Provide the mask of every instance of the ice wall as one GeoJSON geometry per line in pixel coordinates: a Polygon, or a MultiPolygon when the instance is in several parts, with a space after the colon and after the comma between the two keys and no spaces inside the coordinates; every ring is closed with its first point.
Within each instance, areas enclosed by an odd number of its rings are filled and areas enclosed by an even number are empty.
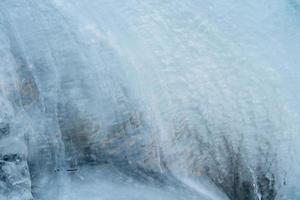
{"type": "MultiPolygon", "coordinates": [[[[299,161],[299,84],[300,4],[297,0],[210,1],[206,0],[153,0],[149,1],[85,0],[6,0],[0,2],[0,152],[0,198],[30,199],[32,194],[36,199],[48,199],[56,195],[63,199],[71,198],[72,188],[82,185],[109,185],[102,190],[107,192],[121,187],[124,192],[128,189],[126,184],[130,177],[142,185],[150,198],[155,198],[152,187],[173,186],[182,192],[182,199],[202,198],[207,199],[226,199],[224,193],[231,199],[259,199],[263,200],[282,199],[296,199],[300,197],[298,184],[300,176],[299,161]],[[91,178],[85,167],[90,166],[113,166],[109,177],[124,177],[117,181],[98,182],[91,178]],[[50,185],[54,193],[46,194],[50,185]],[[187,195],[192,190],[196,197],[187,195]],[[80,182],[81,176],[89,181],[80,182]]],[[[94,199],[115,199],[104,195],[94,194],[94,199]]],[[[142,195],[137,189],[130,192],[142,195]]],[[[87,191],[83,190],[78,196],[84,195],[87,191]]]]}

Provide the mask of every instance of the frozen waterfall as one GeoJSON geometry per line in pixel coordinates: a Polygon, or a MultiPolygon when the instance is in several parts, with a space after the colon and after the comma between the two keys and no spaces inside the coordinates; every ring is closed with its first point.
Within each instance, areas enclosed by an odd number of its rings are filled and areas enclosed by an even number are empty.
{"type": "Polygon", "coordinates": [[[300,0],[82,0],[0,0],[0,200],[196,200],[300,200],[300,194],[300,0]]]}

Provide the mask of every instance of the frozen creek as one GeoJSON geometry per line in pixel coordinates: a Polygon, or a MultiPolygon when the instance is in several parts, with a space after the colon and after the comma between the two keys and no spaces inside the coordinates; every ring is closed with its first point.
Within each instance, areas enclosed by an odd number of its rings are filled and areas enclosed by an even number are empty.
{"type": "Polygon", "coordinates": [[[300,67],[300,0],[74,0],[0,0],[0,200],[204,200],[300,200],[300,67]]]}

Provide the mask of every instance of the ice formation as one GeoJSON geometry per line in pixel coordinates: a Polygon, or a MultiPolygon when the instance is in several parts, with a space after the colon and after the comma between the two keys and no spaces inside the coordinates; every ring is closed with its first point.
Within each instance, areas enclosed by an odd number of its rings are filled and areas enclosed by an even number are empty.
{"type": "Polygon", "coordinates": [[[295,200],[300,199],[300,133],[300,85],[300,0],[294,0],[115,0],[0,0],[0,200],[133,200],[137,199],[156,200],[295,200]]]}

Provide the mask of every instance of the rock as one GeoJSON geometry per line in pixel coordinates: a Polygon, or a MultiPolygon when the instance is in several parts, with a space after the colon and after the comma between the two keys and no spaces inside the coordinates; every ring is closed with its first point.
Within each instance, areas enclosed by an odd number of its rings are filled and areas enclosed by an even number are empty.
{"type": "Polygon", "coordinates": [[[10,127],[8,123],[2,123],[4,122],[0,123],[0,138],[2,138],[8,135],[10,130],[10,127]]]}
{"type": "Polygon", "coordinates": [[[14,137],[7,137],[4,139],[0,140],[0,194],[4,195],[6,198],[14,200],[32,200],[31,187],[31,183],[29,170],[27,162],[27,157],[25,145],[21,141],[14,137]]]}

